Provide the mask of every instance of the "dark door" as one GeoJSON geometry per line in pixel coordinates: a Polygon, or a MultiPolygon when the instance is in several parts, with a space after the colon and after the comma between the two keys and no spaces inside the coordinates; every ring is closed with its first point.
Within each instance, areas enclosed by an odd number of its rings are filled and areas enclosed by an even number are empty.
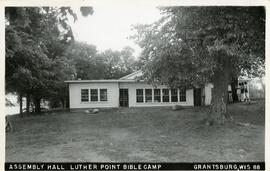
{"type": "Polygon", "coordinates": [[[129,99],[128,94],[128,89],[119,89],[119,101],[120,107],[128,107],[129,106],[128,97],[129,99]]]}
{"type": "Polygon", "coordinates": [[[201,106],[201,98],[202,100],[201,95],[201,88],[194,88],[194,106],[201,106]]]}

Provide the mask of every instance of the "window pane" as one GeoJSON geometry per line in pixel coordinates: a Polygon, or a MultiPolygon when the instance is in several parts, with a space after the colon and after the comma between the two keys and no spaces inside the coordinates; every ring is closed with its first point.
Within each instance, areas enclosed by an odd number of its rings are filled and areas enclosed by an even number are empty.
{"type": "Polygon", "coordinates": [[[88,102],[89,100],[89,96],[88,89],[81,89],[81,101],[84,102],[88,102]]]}
{"type": "Polygon", "coordinates": [[[98,101],[98,89],[91,89],[91,101],[98,101]]]}
{"type": "Polygon", "coordinates": [[[169,102],[169,96],[163,96],[163,102],[169,102]]]}
{"type": "Polygon", "coordinates": [[[143,101],[143,89],[136,89],[136,100],[138,103],[142,103],[143,101]]]}
{"type": "Polygon", "coordinates": [[[154,89],[154,95],[160,95],[160,89],[154,89]]]}
{"type": "Polygon", "coordinates": [[[178,100],[178,96],[177,89],[171,89],[171,102],[177,102],[178,100]]]}
{"type": "Polygon", "coordinates": [[[181,102],[186,101],[186,90],[181,90],[180,93],[180,100],[181,102]]]}
{"type": "Polygon", "coordinates": [[[96,89],[91,89],[91,95],[98,95],[98,90],[96,89]]]}
{"type": "Polygon", "coordinates": [[[145,102],[152,102],[152,89],[145,89],[145,102]]]}
{"type": "Polygon", "coordinates": [[[169,102],[169,89],[162,89],[163,97],[163,102],[169,102]]]}
{"type": "Polygon", "coordinates": [[[154,102],[160,102],[161,101],[160,90],[161,89],[154,89],[154,102]]]}
{"type": "Polygon", "coordinates": [[[147,95],[152,95],[152,89],[145,89],[146,96],[147,95]]]}
{"type": "Polygon", "coordinates": [[[139,95],[143,95],[143,89],[136,89],[136,94],[139,95]]]}
{"type": "Polygon", "coordinates": [[[143,96],[137,96],[137,101],[138,103],[142,103],[143,101],[143,96]]]}
{"type": "Polygon", "coordinates": [[[107,89],[100,89],[100,101],[107,101],[107,89]]]}
{"type": "Polygon", "coordinates": [[[162,92],[163,90],[163,95],[168,95],[169,97],[169,89],[163,89],[162,92]]]}
{"type": "Polygon", "coordinates": [[[177,94],[177,89],[171,89],[171,95],[176,96],[177,94]]]}
{"type": "Polygon", "coordinates": [[[91,101],[98,101],[98,96],[91,96],[91,101]]]}

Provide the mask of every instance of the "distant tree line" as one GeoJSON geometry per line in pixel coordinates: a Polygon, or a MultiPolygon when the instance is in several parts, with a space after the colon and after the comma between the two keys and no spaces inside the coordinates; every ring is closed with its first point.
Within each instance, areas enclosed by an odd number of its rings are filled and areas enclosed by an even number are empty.
{"type": "MultiPolygon", "coordinates": [[[[68,86],[64,82],[65,80],[76,79],[115,79],[130,73],[136,69],[136,62],[133,49],[129,47],[125,47],[120,51],[107,50],[103,52],[98,52],[95,46],[80,42],[75,42],[69,22],[70,17],[74,19],[74,23],[78,18],[71,8],[65,7],[58,8],[50,7],[7,7],[5,10],[5,37],[6,47],[5,51],[6,57],[6,71],[5,71],[6,85],[5,83],[6,93],[12,93],[18,95],[20,104],[20,113],[23,114],[22,103],[22,98],[26,98],[26,113],[29,113],[31,104],[33,104],[33,112],[37,113],[41,112],[41,100],[48,100],[52,107],[65,106],[68,98],[68,86]]],[[[93,12],[93,7],[81,7],[80,9],[83,16],[91,15],[93,12]]]]}

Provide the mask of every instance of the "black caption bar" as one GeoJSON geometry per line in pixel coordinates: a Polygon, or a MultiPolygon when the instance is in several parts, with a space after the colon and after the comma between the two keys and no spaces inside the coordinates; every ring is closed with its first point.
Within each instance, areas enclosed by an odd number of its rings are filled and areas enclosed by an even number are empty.
{"type": "Polygon", "coordinates": [[[217,163],[219,162],[213,163],[87,163],[89,162],[81,163],[47,163],[23,163],[5,162],[5,170],[265,170],[265,162],[229,162],[217,163]]]}

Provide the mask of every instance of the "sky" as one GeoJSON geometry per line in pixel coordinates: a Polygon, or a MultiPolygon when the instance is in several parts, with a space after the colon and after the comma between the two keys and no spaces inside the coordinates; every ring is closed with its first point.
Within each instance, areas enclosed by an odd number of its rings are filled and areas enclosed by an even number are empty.
{"type": "Polygon", "coordinates": [[[78,20],[72,25],[73,33],[76,40],[96,45],[99,51],[103,51],[107,49],[117,50],[121,50],[123,47],[128,46],[132,47],[135,51],[135,56],[137,57],[141,50],[134,42],[134,41],[127,38],[135,32],[131,30],[133,25],[138,24],[149,24],[157,20],[161,17],[159,10],[154,6],[147,5],[141,6],[121,5],[123,6],[113,6],[94,6],[94,12],[92,16],[84,17],[80,15],[80,12],[77,12],[78,16],[78,20]]]}

